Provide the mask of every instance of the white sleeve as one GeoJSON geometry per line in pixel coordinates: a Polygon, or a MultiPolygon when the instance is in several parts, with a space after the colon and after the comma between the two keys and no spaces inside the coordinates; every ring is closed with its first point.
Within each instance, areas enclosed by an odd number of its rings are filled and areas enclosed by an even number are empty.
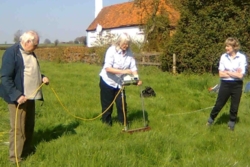
{"type": "Polygon", "coordinates": [[[103,69],[104,67],[104,69],[108,67],[113,67],[114,60],[115,48],[111,46],[112,47],[109,47],[105,55],[104,65],[103,69]]]}
{"type": "Polygon", "coordinates": [[[225,71],[225,67],[224,62],[225,58],[225,54],[223,54],[220,59],[219,64],[218,70],[221,71],[225,71]]]}

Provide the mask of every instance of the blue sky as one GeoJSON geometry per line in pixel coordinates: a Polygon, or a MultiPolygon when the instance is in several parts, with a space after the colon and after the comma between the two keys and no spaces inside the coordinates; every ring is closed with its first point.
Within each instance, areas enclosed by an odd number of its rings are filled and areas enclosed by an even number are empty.
{"type": "MultiPolygon", "coordinates": [[[[89,25],[93,21],[95,13],[95,0],[0,0],[0,44],[6,43],[13,43],[14,34],[19,30],[25,31],[30,30],[35,30],[41,35],[40,43],[43,43],[46,38],[50,39],[53,43],[57,39],[60,41],[68,41],[73,40],[77,37],[86,35],[86,30],[89,25]]],[[[128,2],[130,0],[103,0],[103,6],[107,6],[124,2],[128,2]]]]}

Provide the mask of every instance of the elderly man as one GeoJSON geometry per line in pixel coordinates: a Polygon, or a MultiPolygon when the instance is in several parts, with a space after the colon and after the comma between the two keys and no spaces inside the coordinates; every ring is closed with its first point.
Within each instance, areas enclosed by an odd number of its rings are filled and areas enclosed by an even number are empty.
{"type": "Polygon", "coordinates": [[[26,31],[20,38],[20,43],[15,44],[6,50],[2,58],[1,76],[0,93],[3,99],[7,102],[10,115],[10,125],[11,127],[9,141],[10,142],[9,149],[9,158],[11,162],[21,161],[22,157],[26,156],[31,153],[31,143],[34,130],[35,120],[35,100],[43,100],[42,94],[41,90],[36,91],[42,83],[49,84],[49,79],[40,73],[39,63],[38,62],[34,51],[37,47],[39,43],[39,35],[34,31],[26,31]],[[17,124],[15,125],[16,115],[17,117],[17,124]]]}

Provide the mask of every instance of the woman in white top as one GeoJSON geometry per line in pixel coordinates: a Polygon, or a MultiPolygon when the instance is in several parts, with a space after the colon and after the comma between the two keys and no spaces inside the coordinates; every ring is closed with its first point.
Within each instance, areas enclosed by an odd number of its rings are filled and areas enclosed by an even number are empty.
{"type": "Polygon", "coordinates": [[[239,52],[240,46],[240,45],[239,41],[235,38],[230,37],[226,39],[225,44],[226,53],[222,54],[219,65],[219,74],[221,81],[220,89],[219,90],[217,99],[215,105],[212,110],[209,118],[207,124],[209,126],[213,124],[214,120],[217,116],[218,114],[226,103],[229,98],[231,97],[230,113],[229,123],[228,121],[228,126],[230,130],[234,130],[235,125],[237,117],[238,109],[242,93],[243,82],[243,78],[245,74],[247,63],[245,55],[239,52]]]}
{"type": "MultiPolygon", "coordinates": [[[[119,36],[117,40],[113,45],[109,47],[106,53],[103,67],[100,73],[100,84],[99,82],[100,90],[100,97],[102,109],[102,112],[106,112],[102,116],[102,121],[107,124],[111,126],[112,122],[111,116],[113,108],[113,104],[109,109],[107,109],[113,101],[119,91],[123,86],[123,77],[129,74],[130,75],[138,76],[136,62],[130,49],[129,50],[130,40],[129,34],[124,33],[119,36]]],[[[125,119],[126,117],[127,106],[126,102],[125,89],[123,89],[117,97],[115,101],[117,110],[118,120],[121,124],[125,124],[124,123],[123,104],[125,109],[125,119]],[[124,98],[124,104],[122,101],[122,95],[124,98]]],[[[137,85],[141,85],[143,83],[138,80],[137,85]]]]}

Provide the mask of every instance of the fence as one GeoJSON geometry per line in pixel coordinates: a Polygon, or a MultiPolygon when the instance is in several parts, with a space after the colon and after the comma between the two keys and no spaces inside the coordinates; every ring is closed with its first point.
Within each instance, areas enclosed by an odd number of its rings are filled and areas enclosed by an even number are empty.
{"type": "Polygon", "coordinates": [[[161,66],[161,64],[160,55],[163,53],[157,52],[152,53],[148,53],[142,52],[144,53],[136,54],[135,53],[135,58],[137,62],[138,65],[151,66],[161,66]]]}
{"type": "MultiPolygon", "coordinates": [[[[104,51],[99,51],[96,49],[99,52],[96,52],[88,48],[82,47],[54,47],[52,48],[39,48],[35,51],[38,56],[39,59],[44,60],[54,61],[71,62],[80,62],[92,64],[102,64],[104,58],[104,54],[103,53],[105,50],[103,49],[104,51]]],[[[160,67],[161,65],[161,52],[144,52],[140,53],[134,54],[136,61],[138,65],[149,66],[156,66],[160,67]]]]}

